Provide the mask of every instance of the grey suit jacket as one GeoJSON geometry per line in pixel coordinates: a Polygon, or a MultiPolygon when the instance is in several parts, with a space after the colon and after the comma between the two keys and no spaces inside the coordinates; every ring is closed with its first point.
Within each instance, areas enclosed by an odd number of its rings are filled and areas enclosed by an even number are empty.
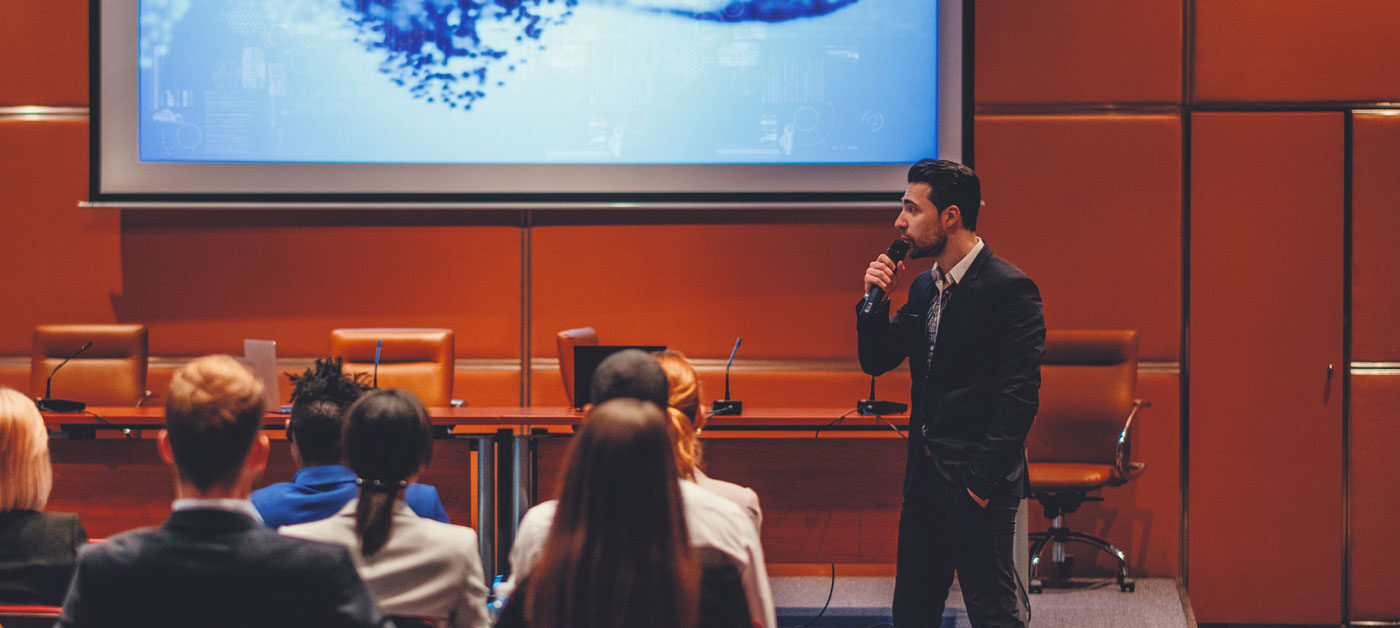
{"type": "Polygon", "coordinates": [[[452,626],[471,628],[488,628],[490,624],[485,605],[487,592],[479,553],[477,534],[470,527],[448,524],[418,516],[401,499],[395,502],[389,538],[386,544],[370,557],[363,557],[355,530],[355,513],[359,498],[351,501],[336,514],[325,520],[283,527],[278,531],[285,535],[339,544],[348,548],[356,566],[376,601],[388,614],[452,619],[452,626]]]}

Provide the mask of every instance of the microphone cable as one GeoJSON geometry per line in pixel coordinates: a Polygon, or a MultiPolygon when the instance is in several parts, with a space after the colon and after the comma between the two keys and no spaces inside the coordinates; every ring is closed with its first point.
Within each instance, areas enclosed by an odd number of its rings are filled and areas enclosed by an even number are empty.
{"type": "Polygon", "coordinates": [[[831,569],[830,584],[827,600],[817,615],[810,620],[800,625],[780,628],[807,628],[820,619],[828,609],[834,594],[835,572],[835,565],[834,562],[830,564],[831,569]]]}
{"type": "Polygon", "coordinates": [[[853,409],[846,412],[824,426],[818,427],[813,436],[814,439],[818,439],[821,431],[827,428],[832,427],[842,422],[846,418],[857,410],[853,409]]]}

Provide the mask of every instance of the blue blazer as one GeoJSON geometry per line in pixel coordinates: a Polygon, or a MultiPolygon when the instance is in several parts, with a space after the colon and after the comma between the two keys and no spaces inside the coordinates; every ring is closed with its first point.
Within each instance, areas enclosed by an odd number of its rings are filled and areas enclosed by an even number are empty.
{"type": "MultiPolygon", "coordinates": [[[[304,467],[295,474],[293,481],[273,484],[253,492],[250,499],[268,526],[274,529],[283,526],[322,520],[334,515],[350,501],[359,495],[354,473],[349,468],[339,465],[304,467]]],[[[435,487],[424,484],[411,484],[405,490],[405,499],[410,509],[420,516],[451,524],[435,487]]]]}

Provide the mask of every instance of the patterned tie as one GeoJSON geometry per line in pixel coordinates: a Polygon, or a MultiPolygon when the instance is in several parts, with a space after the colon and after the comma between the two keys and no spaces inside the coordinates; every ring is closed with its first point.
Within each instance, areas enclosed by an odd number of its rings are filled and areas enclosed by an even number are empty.
{"type": "Polygon", "coordinates": [[[950,293],[955,284],[949,275],[942,272],[941,276],[945,286],[931,302],[927,316],[928,326],[927,334],[929,342],[928,359],[928,369],[932,371],[933,357],[939,330],[941,314],[946,305],[950,293]]]}

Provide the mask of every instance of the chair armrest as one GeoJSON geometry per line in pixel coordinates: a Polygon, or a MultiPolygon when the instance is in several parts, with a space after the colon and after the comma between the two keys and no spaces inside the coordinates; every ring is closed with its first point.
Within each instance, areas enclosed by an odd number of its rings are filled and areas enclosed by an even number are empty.
{"type": "Polygon", "coordinates": [[[1130,432],[1134,418],[1141,408],[1150,406],[1150,402],[1135,398],[1132,403],[1132,407],[1126,419],[1117,442],[1115,462],[1115,469],[1122,481],[1126,481],[1143,468],[1143,464],[1131,462],[1131,449],[1130,432]]]}

